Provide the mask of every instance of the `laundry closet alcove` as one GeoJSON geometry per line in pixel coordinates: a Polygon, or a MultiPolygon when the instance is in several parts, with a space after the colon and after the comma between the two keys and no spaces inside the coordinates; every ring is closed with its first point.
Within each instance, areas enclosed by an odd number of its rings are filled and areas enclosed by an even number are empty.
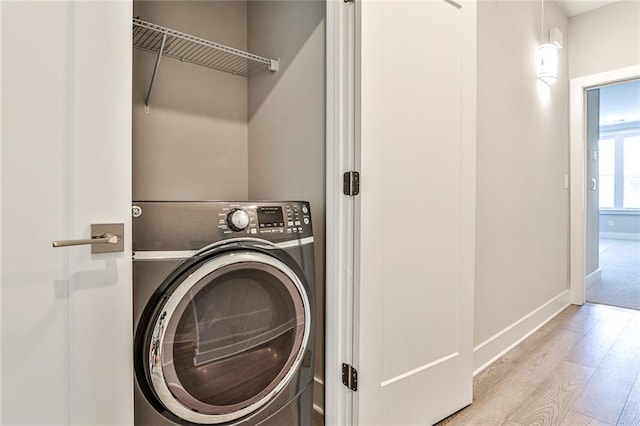
{"type": "Polygon", "coordinates": [[[132,123],[133,165],[133,199],[158,201],[217,200],[235,201],[254,200],[309,200],[312,210],[315,245],[317,294],[315,390],[314,405],[319,411],[323,410],[324,355],[324,324],[325,120],[325,1],[134,1],[133,16],[140,20],[268,59],[268,64],[250,59],[244,77],[242,72],[225,72],[173,58],[165,51],[150,89],[158,54],[138,48],[133,49],[132,123]],[[279,59],[277,72],[268,69],[279,59]]]}

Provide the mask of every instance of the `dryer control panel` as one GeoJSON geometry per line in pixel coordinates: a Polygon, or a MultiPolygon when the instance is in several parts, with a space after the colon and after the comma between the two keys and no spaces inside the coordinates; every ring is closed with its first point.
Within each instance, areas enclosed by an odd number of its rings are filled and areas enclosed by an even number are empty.
{"type": "Polygon", "coordinates": [[[219,214],[219,220],[218,227],[223,234],[244,234],[258,237],[273,241],[296,239],[312,236],[310,205],[305,202],[266,203],[243,203],[231,204],[223,209],[219,214]]]}
{"type": "Polygon", "coordinates": [[[305,201],[230,202],[207,201],[185,202],[154,202],[136,201],[132,207],[133,221],[133,250],[197,250],[219,241],[245,237],[257,238],[276,243],[303,239],[313,236],[310,207],[309,203],[305,201]]]}

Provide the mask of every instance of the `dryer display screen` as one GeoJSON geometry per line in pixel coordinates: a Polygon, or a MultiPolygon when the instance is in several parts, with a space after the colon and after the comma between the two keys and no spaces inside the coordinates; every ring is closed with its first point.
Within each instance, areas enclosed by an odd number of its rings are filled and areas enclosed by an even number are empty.
{"type": "Polygon", "coordinates": [[[262,228],[279,227],[284,227],[284,220],[282,208],[278,206],[267,206],[265,207],[259,207],[257,210],[259,226],[262,228]]]}

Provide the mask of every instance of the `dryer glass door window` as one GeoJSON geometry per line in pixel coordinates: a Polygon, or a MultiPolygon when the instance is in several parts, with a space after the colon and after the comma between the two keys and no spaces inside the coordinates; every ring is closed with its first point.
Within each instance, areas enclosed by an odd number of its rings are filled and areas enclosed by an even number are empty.
{"type": "Polygon", "coordinates": [[[202,420],[201,416],[208,416],[207,422],[217,418],[221,422],[249,414],[272,398],[286,383],[302,358],[308,334],[308,301],[299,281],[286,265],[273,262],[270,257],[247,253],[251,261],[237,262],[237,257],[226,260],[214,259],[184,280],[171,295],[158,319],[150,344],[151,377],[154,387],[168,408],[187,407],[186,413],[180,408],[173,413],[188,420],[202,420]],[[154,373],[161,371],[162,381],[154,373]]]}

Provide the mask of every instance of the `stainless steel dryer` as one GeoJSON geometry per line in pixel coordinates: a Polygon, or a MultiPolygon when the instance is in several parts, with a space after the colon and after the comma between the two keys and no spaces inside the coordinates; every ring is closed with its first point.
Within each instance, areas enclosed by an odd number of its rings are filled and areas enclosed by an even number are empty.
{"type": "Polygon", "coordinates": [[[313,410],[314,323],[315,309],[313,232],[308,202],[206,202],[133,202],[133,244],[135,407],[135,422],[139,425],[210,424],[225,425],[311,425],[313,410]]]}

